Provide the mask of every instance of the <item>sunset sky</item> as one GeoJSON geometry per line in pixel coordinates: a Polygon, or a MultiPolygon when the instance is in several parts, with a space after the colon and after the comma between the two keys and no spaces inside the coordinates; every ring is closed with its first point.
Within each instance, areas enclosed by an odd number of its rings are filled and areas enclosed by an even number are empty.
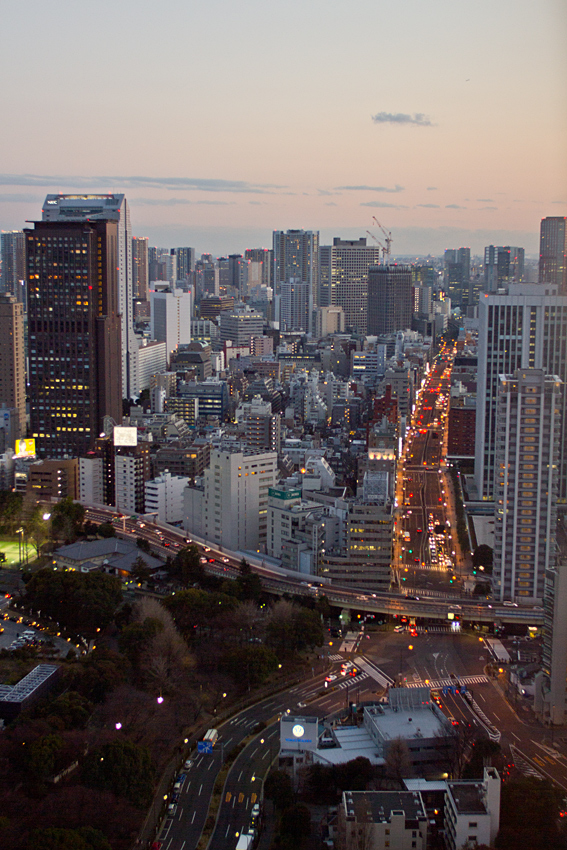
{"type": "Polygon", "coordinates": [[[2,117],[0,128],[0,229],[19,229],[41,216],[41,205],[47,191],[124,192],[130,201],[134,233],[164,247],[187,245],[218,255],[271,244],[271,230],[292,228],[319,229],[323,245],[336,236],[354,238],[376,229],[372,215],[393,232],[393,254],[441,253],[445,248],[469,245],[477,253],[487,244],[515,244],[537,253],[540,218],[567,213],[567,6],[563,0],[349,0],[160,0],[97,0],[96,4],[70,0],[4,0],[1,19],[2,117]]]}

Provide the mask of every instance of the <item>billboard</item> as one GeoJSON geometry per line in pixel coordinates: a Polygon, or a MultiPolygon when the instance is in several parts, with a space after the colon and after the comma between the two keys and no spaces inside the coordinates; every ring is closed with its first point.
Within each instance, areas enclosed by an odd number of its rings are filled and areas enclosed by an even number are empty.
{"type": "Polygon", "coordinates": [[[113,430],[113,438],[114,446],[137,446],[137,428],[133,427],[115,426],[113,430]]]}
{"type": "Polygon", "coordinates": [[[16,439],[15,448],[15,453],[14,458],[20,458],[35,457],[36,453],[35,444],[35,438],[16,439]]]}

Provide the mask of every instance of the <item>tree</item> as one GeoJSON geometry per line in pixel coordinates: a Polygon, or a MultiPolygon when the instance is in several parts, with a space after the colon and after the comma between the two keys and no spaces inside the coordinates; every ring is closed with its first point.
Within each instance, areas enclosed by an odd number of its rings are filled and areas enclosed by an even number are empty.
{"type": "Polygon", "coordinates": [[[324,633],[319,614],[284,600],[279,600],[271,610],[266,630],[266,642],[276,653],[280,658],[292,655],[301,650],[321,645],[324,640],[324,633]]]}
{"type": "Polygon", "coordinates": [[[142,551],[148,554],[150,553],[150,545],[149,541],[145,538],[141,537],[136,537],[136,543],[137,547],[142,551]]]}
{"type": "Polygon", "coordinates": [[[0,532],[11,536],[21,524],[21,517],[23,502],[23,495],[7,490],[0,490],[0,532]]]}
{"type": "Polygon", "coordinates": [[[280,823],[280,833],[286,839],[287,843],[300,843],[304,837],[309,836],[311,831],[311,816],[309,808],[302,804],[297,804],[283,810],[281,814],[280,823]]]}
{"type": "Polygon", "coordinates": [[[86,509],[82,504],[74,502],[71,497],[67,497],[55,505],[52,511],[51,520],[52,533],[55,539],[62,539],[68,544],[73,542],[81,535],[86,509]]]}
{"type": "Polygon", "coordinates": [[[495,844],[498,850],[516,850],[523,847],[533,850],[546,850],[551,847],[559,849],[567,847],[567,843],[558,826],[564,791],[547,780],[539,780],[531,777],[522,779],[513,779],[503,784],[501,793],[500,828],[495,844]]]}
{"type": "Polygon", "coordinates": [[[191,545],[180,550],[175,556],[172,563],[173,572],[180,575],[184,584],[189,585],[197,583],[200,584],[205,576],[205,572],[200,561],[200,553],[196,545],[191,545]]]}
{"type": "Polygon", "coordinates": [[[111,846],[101,831],[88,826],[77,829],[54,828],[36,829],[32,830],[26,843],[27,850],[111,850],[111,846]]]}
{"type": "Polygon", "coordinates": [[[125,797],[138,806],[147,805],[151,800],[155,769],[148,750],[127,740],[117,740],[111,743],[100,746],[89,753],[83,765],[82,775],[84,783],[89,787],[111,791],[117,795],[125,797]]]}
{"type": "Polygon", "coordinates": [[[258,574],[253,572],[248,562],[243,558],[240,564],[240,571],[236,581],[236,585],[238,590],[237,595],[243,600],[248,600],[259,601],[263,591],[262,581],[258,574]]]}
{"type": "Polygon", "coordinates": [[[136,581],[140,583],[144,583],[150,580],[152,573],[146,562],[142,556],[137,556],[135,560],[133,561],[131,569],[131,574],[136,581]]]}
{"type": "Polygon", "coordinates": [[[67,685],[87,699],[95,703],[102,703],[109,692],[125,681],[128,664],[125,658],[117,653],[105,648],[97,648],[74,664],[64,668],[64,680],[67,685]]]}
{"type": "Polygon", "coordinates": [[[474,551],[472,557],[472,563],[475,571],[482,566],[485,573],[491,576],[493,569],[493,549],[486,544],[480,544],[474,551]]]}
{"type": "Polygon", "coordinates": [[[277,770],[271,770],[266,779],[264,786],[264,793],[267,798],[272,800],[275,807],[281,811],[291,806],[294,800],[294,794],[290,776],[285,771],[277,770]]]}
{"type": "Polygon", "coordinates": [[[385,768],[387,776],[399,783],[401,789],[403,786],[403,779],[411,777],[412,773],[412,766],[408,746],[405,739],[398,737],[393,739],[388,749],[386,756],[385,768]]]}
{"type": "Polygon", "coordinates": [[[278,668],[278,660],[274,652],[264,645],[248,645],[228,651],[221,661],[221,668],[228,673],[238,685],[245,685],[249,688],[264,682],[268,676],[278,668]]]}
{"type": "Polygon", "coordinates": [[[76,571],[61,571],[45,568],[35,573],[26,586],[22,601],[25,608],[35,611],[41,611],[43,615],[78,633],[95,634],[96,630],[106,627],[112,620],[115,612],[122,599],[122,591],[119,579],[102,573],[80,573],[76,571]]]}
{"type": "Polygon", "coordinates": [[[37,557],[40,556],[42,547],[49,537],[49,521],[43,519],[45,512],[44,506],[36,504],[27,519],[24,525],[25,534],[33,543],[36,550],[37,557]]]}
{"type": "Polygon", "coordinates": [[[114,527],[111,522],[106,522],[98,525],[98,535],[103,538],[111,538],[116,536],[116,532],[114,527]]]}

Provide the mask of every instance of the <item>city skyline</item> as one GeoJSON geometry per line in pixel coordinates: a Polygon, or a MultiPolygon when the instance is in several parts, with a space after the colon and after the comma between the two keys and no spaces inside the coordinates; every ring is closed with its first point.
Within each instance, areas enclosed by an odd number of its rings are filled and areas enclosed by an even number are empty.
{"type": "Polygon", "coordinates": [[[4,88],[3,165],[0,177],[0,228],[21,230],[26,219],[35,219],[48,192],[125,192],[131,203],[133,232],[157,245],[194,245],[199,253],[225,254],[271,243],[271,231],[295,228],[321,231],[321,244],[330,244],[333,237],[358,238],[374,228],[373,214],[394,234],[393,255],[441,254],[445,248],[464,244],[480,255],[487,244],[518,245],[537,255],[539,223],[544,216],[565,214],[567,207],[567,168],[564,157],[565,101],[565,10],[557,0],[544,0],[535,18],[526,0],[458,6],[445,0],[435,0],[426,7],[414,0],[396,8],[361,0],[347,12],[334,1],[281,7],[250,0],[234,9],[225,0],[189,6],[174,0],[143,13],[129,0],[117,8],[105,0],[93,7],[78,7],[62,0],[53,7],[34,6],[32,27],[26,6],[5,9],[5,32],[11,33],[1,57],[10,86],[4,88]]]}

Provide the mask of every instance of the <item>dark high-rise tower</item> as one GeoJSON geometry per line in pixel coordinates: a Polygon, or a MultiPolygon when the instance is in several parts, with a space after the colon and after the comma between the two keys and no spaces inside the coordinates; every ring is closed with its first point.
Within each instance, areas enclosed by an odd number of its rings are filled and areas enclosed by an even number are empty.
{"type": "Polygon", "coordinates": [[[567,217],[547,217],[541,220],[540,238],[539,283],[551,283],[558,286],[559,294],[567,295],[567,217]]]}
{"type": "Polygon", "coordinates": [[[149,280],[148,237],[133,237],[132,244],[132,256],[133,298],[147,301],[149,297],[149,280]]]}
{"type": "Polygon", "coordinates": [[[118,225],[116,221],[97,220],[90,222],[35,222],[34,229],[25,229],[29,293],[28,338],[32,436],[36,438],[37,452],[42,457],[78,456],[90,451],[103,428],[103,417],[109,414],[117,423],[121,423],[121,323],[118,311],[118,225]]]}
{"type": "Polygon", "coordinates": [[[412,277],[411,266],[393,264],[391,265],[371,266],[368,271],[368,292],[367,331],[368,335],[388,335],[411,327],[413,307],[412,277]]]}

